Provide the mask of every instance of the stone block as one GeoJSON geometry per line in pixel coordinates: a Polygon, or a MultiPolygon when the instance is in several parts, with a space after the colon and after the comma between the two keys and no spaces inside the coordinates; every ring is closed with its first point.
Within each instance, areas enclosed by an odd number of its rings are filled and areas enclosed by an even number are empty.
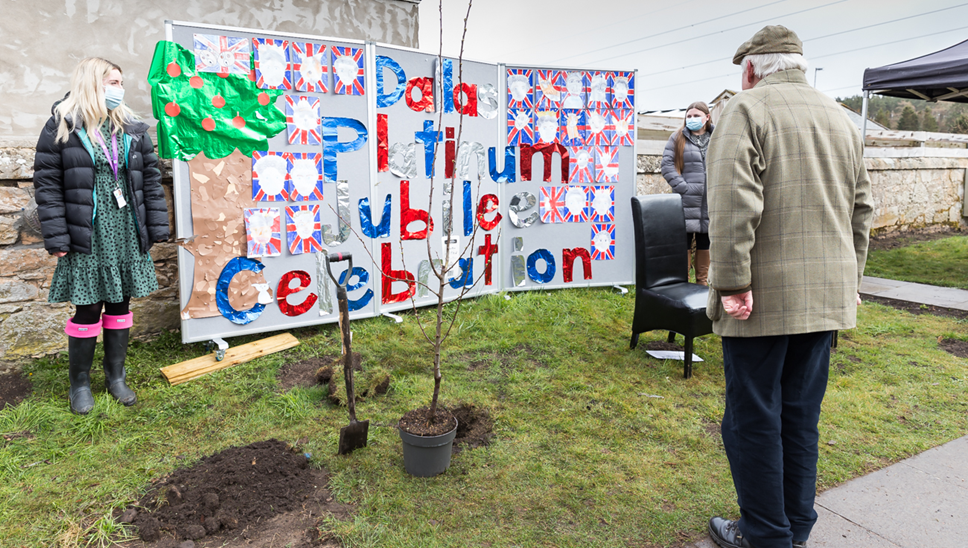
{"type": "Polygon", "coordinates": [[[6,317],[0,325],[0,353],[4,362],[15,362],[56,352],[66,349],[67,338],[64,332],[64,327],[71,314],[68,305],[52,305],[44,303],[27,303],[19,310],[6,317]]]}
{"type": "Polygon", "coordinates": [[[56,266],[57,259],[49,254],[46,250],[40,247],[32,247],[12,246],[0,250],[0,277],[16,276],[25,279],[32,279],[43,278],[49,275],[56,266]]]}
{"type": "Polygon", "coordinates": [[[27,189],[21,188],[14,186],[0,186],[0,214],[20,214],[30,201],[31,197],[27,189]]]}
{"type": "Polygon", "coordinates": [[[10,303],[37,300],[41,291],[35,286],[31,284],[18,281],[11,281],[4,283],[0,283],[0,303],[10,303]]]}
{"type": "Polygon", "coordinates": [[[132,330],[132,336],[139,337],[156,334],[167,330],[178,329],[180,325],[179,306],[177,298],[162,298],[157,291],[152,296],[141,299],[133,299],[131,303],[131,310],[134,315],[132,330]]]}
{"type": "Polygon", "coordinates": [[[0,215],[0,244],[5,245],[16,243],[19,237],[19,227],[21,223],[19,215],[0,215]]]}
{"type": "Polygon", "coordinates": [[[177,255],[178,245],[173,243],[158,243],[151,248],[150,253],[153,261],[166,261],[176,259],[177,255]]]}
{"type": "Polygon", "coordinates": [[[25,180],[32,179],[33,175],[33,165],[35,152],[35,148],[23,147],[0,147],[0,180],[25,180]]]}

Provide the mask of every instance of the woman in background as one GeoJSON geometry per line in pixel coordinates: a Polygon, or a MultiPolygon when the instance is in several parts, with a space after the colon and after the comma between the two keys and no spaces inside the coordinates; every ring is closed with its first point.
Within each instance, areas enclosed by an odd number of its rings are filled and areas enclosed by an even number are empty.
{"type": "Polygon", "coordinates": [[[695,102],[687,108],[683,127],[671,136],[664,150],[661,167],[662,175],[675,192],[681,194],[686,224],[686,245],[690,252],[690,263],[695,265],[696,284],[706,285],[710,259],[709,252],[710,242],[708,234],[709,221],[706,196],[706,172],[705,159],[709,141],[714,129],[707,105],[702,102],[695,102]],[[691,256],[693,242],[695,246],[695,260],[691,256]]]}
{"type": "Polygon", "coordinates": [[[145,125],[123,102],[123,75],[119,66],[100,58],[83,59],[72,73],[70,93],[55,105],[38,141],[34,167],[34,187],[45,248],[59,260],[49,289],[48,302],[70,302],[77,308],[74,317],[67,322],[71,411],[86,415],[95,405],[89,379],[97,337],[103,329],[105,385],[108,392],[126,406],[136,403],[136,395],[126,384],[125,360],[132,317],[129,308],[130,297],[144,297],[159,288],[149,250],[153,243],[169,239],[168,213],[156,154],[145,125]]]}

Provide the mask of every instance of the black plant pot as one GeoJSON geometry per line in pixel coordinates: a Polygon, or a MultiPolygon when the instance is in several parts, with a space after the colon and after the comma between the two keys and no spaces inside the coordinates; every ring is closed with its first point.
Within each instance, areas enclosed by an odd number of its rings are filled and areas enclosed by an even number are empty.
{"type": "Polygon", "coordinates": [[[419,477],[429,477],[437,475],[443,472],[450,466],[452,446],[457,430],[456,420],[452,430],[444,434],[436,436],[419,436],[408,433],[398,428],[402,443],[405,470],[411,475],[419,477]]]}

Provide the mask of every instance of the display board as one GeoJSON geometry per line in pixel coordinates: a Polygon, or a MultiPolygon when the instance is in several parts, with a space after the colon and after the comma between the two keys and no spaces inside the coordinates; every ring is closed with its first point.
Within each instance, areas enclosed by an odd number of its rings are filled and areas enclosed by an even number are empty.
{"type": "Polygon", "coordinates": [[[415,50],[367,42],[167,21],[167,41],[158,44],[149,77],[162,157],[173,158],[176,235],[178,239],[182,341],[191,342],[337,321],[335,288],[326,273],[327,253],[352,253],[353,272],[342,262],[333,265],[335,275],[349,277],[350,317],[362,318],[436,303],[433,262],[452,258],[444,294],[446,300],[498,292],[633,283],[634,253],[629,201],[635,190],[634,72],[515,66],[445,58],[415,50]]]}

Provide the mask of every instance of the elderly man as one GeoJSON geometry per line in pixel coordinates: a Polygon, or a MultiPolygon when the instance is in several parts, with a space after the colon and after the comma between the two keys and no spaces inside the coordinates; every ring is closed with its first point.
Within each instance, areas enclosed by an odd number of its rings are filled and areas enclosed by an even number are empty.
{"type": "Polygon", "coordinates": [[[707,312],[722,339],[726,388],[722,435],[742,516],[737,522],[714,517],[709,523],[710,537],[722,547],[788,548],[804,546],[817,517],[814,506],[818,452],[818,422],[827,380],[833,331],[855,327],[859,288],[865,266],[872,209],[869,178],[864,165],[862,137],[838,104],[807,84],[801,40],[783,26],[766,26],[738,49],[732,62],[742,66],[742,92],[731,99],[721,117],[708,151],[708,201],[711,245],[710,294],[707,312]]]}

